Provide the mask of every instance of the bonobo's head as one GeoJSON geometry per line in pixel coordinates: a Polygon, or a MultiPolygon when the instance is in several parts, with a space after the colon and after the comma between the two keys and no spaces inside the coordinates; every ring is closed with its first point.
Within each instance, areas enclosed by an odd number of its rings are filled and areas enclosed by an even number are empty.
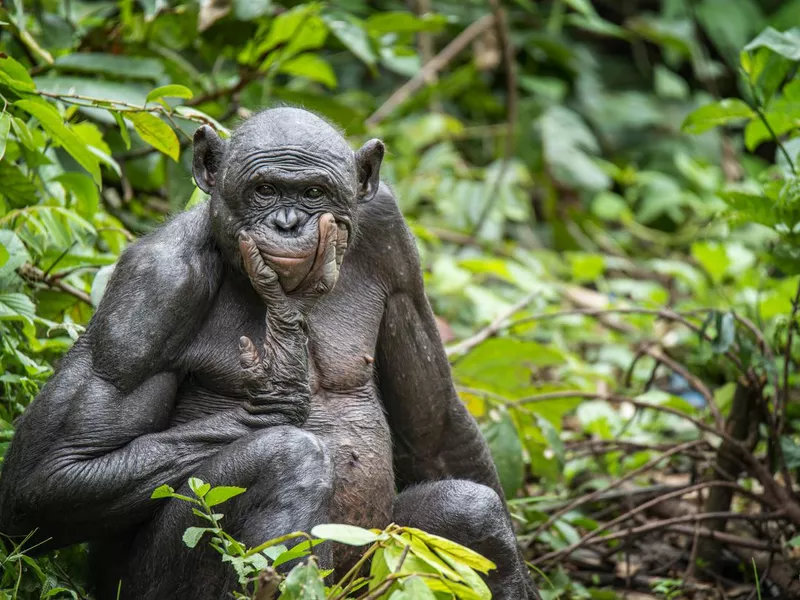
{"type": "Polygon", "coordinates": [[[193,174],[198,186],[211,196],[212,221],[215,238],[228,258],[236,265],[242,265],[238,242],[246,235],[253,240],[267,264],[277,273],[282,286],[287,293],[298,295],[322,291],[331,285],[330,270],[334,268],[336,276],[345,251],[355,232],[358,203],[370,201],[377,192],[384,147],[379,140],[371,140],[355,153],[341,134],[320,117],[301,109],[291,108],[275,108],[258,113],[240,126],[228,141],[224,141],[208,126],[199,127],[194,137],[193,174]],[[322,264],[335,260],[335,264],[322,264]]]}

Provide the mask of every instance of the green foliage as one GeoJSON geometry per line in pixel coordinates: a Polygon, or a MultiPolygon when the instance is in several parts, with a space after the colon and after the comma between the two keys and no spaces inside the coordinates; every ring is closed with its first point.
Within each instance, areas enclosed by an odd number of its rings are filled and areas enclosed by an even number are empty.
{"type": "MultiPolygon", "coordinates": [[[[726,419],[742,376],[763,384],[760,436],[753,451],[771,475],[786,467],[795,478],[800,456],[798,289],[800,282],[800,154],[799,3],[761,0],[633,0],[622,8],[590,0],[502,1],[514,56],[509,69],[495,28],[489,27],[414,88],[403,87],[429,60],[491,10],[484,1],[437,1],[422,15],[402,3],[169,0],[89,3],[49,0],[4,4],[0,15],[0,458],[13,436],[13,425],[90,319],[121,251],[173,213],[206,201],[191,179],[190,140],[195,128],[206,123],[224,135],[242,118],[271,103],[290,102],[315,110],[343,128],[355,144],[380,136],[390,150],[383,170],[417,239],[428,295],[447,343],[459,395],[481,424],[545,598],[613,598],[616,592],[592,579],[576,580],[559,563],[566,555],[540,561],[606,526],[592,503],[558,514],[576,495],[611,488],[677,442],[703,438],[693,421],[717,428],[709,396],[726,419]]],[[[300,558],[302,567],[283,583],[286,597],[320,597],[321,573],[310,555],[321,538],[363,543],[373,579],[339,582],[341,592],[364,595],[386,581],[386,598],[486,597],[475,575],[483,564],[411,529],[367,532],[336,525],[248,549],[225,533],[214,509],[241,491],[192,481],[189,496],[160,487],[155,496],[192,502],[199,520],[186,534],[187,546],[213,545],[240,575],[241,594],[253,593],[258,571],[300,558]]],[[[2,539],[0,598],[83,597],[85,551],[81,546],[31,559],[26,541],[2,539]]],[[[683,453],[625,481],[628,486],[648,487],[660,468],[689,481],[706,463],[683,453]]],[[[661,576],[654,593],[681,598],[686,578],[661,576]]],[[[587,544],[614,560],[614,541],[587,544]]],[[[764,487],[746,472],[738,482],[749,490],[764,487]]]]}
{"type": "Polygon", "coordinates": [[[466,600],[487,600],[492,596],[477,572],[486,573],[495,568],[495,564],[473,551],[449,540],[413,528],[391,525],[384,530],[369,530],[346,524],[320,524],[311,529],[311,535],[301,532],[289,533],[249,549],[222,529],[223,514],[213,511],[213,507],[247,491],[241,487],[215,487],[197,478],[190,478],[187,485],[194,497],[177,493],[169,485],[163,485],[153,491],[151,498],[183,501],[193,505],[192,511],[206,526],[186,528],[182,540],[189,549],[195,549],[205,536],[208,543],[237,573],[240,589],[233,592],[237,599],[257,598],[265,585],[280,591],[279,600],[310,600],[375,598],[402,598],[415,593],[414,598],[454,598],[466,600]],[[313,547],[325,542],[333,542],[353,546],[368,546],[359,562],[335,584],[326,587],[325,578],[331,573],[318,569],[313,547]],[[302,558],[284,577],[275,570],[279,565],[302,558]],[[362,568],[371,559],[369,577],[363,577],[362,568]],[[305,539],[289,548],[283,543],[298,539],[305,539]]]}

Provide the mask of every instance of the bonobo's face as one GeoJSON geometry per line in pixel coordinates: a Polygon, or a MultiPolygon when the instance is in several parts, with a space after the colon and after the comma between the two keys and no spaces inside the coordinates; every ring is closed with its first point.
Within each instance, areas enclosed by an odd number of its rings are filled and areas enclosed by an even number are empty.
{"type": "Polygon", "coordinates": [[[321,293],[332,289],[349,242],[355,232],[357,204],[371,199],[377,191],[383,144],[373,139],[355,154],[343,137],[322,119],[301,109],[279,108],[257,114],[238,128],[229,141],[223,142],[209,127],[202,127],[195,133],[193,172],[199,187],[211,195],[212,216],[215,235],[223,250],[237,265],[242,260],[236,248],[243,236],[252,239],[266,262],[277,274],[285,291],[294,295],[321,293]]]}

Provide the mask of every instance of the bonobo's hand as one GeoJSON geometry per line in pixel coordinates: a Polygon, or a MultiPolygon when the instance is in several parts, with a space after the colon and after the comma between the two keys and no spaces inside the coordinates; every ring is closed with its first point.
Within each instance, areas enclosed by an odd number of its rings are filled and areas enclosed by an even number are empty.
{"type": "Polygon", "coordinates": [[[249,412],[282,417],[277,422],[298,426],[302,425],[307,418],[310,402],[310,392],[308,378],[308,365],[307,330],[304,317],[287,297],[279,282],[277,274],[266,264],[252,239],[245,233],[240,238],[240,248],[247,273],[253,286],[267,304],[263,356],[247,336],[241,337],[239,343],[240,364],[243,370],[244,384],[248,394],[248,402],[245,407],[249,412]]]}

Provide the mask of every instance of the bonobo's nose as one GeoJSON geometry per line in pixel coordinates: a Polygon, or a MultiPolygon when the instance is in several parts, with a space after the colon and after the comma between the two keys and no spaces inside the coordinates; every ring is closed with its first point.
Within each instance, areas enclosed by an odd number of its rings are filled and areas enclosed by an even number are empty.
{"type": "Polygon", "coordinates": [[[272,214],[271,223],[274,228],[280,232],[289,233],[294,232],[302,227],[308,219],[308,215],[302,211],[296,209],[292,207],[285,207],[279,209],[272,214]]]}

